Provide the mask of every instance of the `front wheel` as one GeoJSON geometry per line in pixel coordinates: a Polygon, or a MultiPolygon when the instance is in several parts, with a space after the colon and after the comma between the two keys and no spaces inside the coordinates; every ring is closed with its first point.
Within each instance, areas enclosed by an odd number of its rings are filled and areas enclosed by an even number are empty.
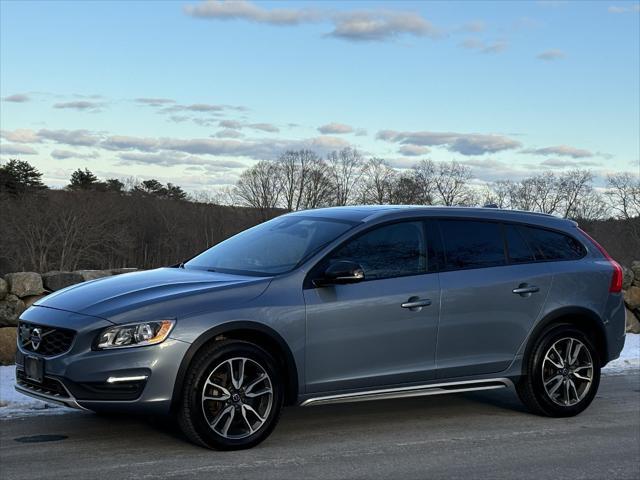
{"type": "Polygon", "coordinates": [[[271,432],[278,421],[283,401],[283,388],[273,358],[268,352],[253,344],[241,341],[229,340],[206,347],[204,351],[199,352],[188,372],[185,382],[182,400],[178,413],[178,422],[185,435],[194,443],[210,448],[221,450],[232,450],[252,447],[265,439],[271,432]]]}
{"type": "Polygon", "coordinates": [[[517,391],[520,398],[531,411],[537,414],[554,417],[565,417],[577,415],[589,406],[596,395],[600,379],[600,360],[590,338],[581,331],[569,325],[560,325],[549,330],[537,341],[526,361],[525,374],[517,385],[517,391]]]}

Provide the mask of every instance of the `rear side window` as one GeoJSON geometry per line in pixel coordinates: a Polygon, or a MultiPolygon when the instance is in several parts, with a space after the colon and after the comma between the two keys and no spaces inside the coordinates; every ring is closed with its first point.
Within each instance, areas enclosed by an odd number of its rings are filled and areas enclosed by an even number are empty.
{"type": "Polygon", "coordinates": [[[537,260],[574,260],[582,258],[586,252],[584,246],[575,239],[567,235],[561,233],[533,227],[517,227],[522,234],[528,244],[533,250],[537,260]]]}
{"type": "Polygon", "coordinates": [[[337,250],[327,259],[328,263],[343,260],[348,260],[358,263],[363,268],[366,280],[388,278],[426,273],[426,256],[424,231],[422,222],[402,222],[376,228],[348,242],[337,250]]]}
{"type": "Polygon", "coordinates": [[[527,263],[535,261],[535,257],[534,253],[525,240],[519,228],[514,225],[507,224],[505,227],[505,232],[510,263],[516,264],[519,263],[527,263]]]}
{"type": "Polygon", "coordinates": [[[502,265],[506,264],[504,243],[500,223],[463,220],[440,220],[440,224],[445,248],[445,264],[447,270],[489,267],[502,265]]]}

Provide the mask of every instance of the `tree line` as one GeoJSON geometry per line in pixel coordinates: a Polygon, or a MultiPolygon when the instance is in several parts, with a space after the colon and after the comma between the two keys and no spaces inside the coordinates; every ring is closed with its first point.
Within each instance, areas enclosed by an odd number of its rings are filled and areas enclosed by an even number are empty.
{"type": "Polygon", "coordinates": [[[259,223],[263,218],[263,213],[251,208],[226,206],[200,201],[188,201],[186,193],[179,187],[169,183],[165,185],[154,179],[139,182],[132,179],[108,179],[102,182],[88,170],[75,170],[64,189],[48,189],[42,181],[42,174],[27,162],[12,160],[0,166],[0,274],[15,271],[31,271],[44,272],[53,270],[98,269],[128,267],[150,268],[169,265],[182,261],[240,231],[259,223]]]}
{"type": "Polygon", "coordinates": [[[584,169],[568,170],[560,173],[550,172],[539,173],[519,180],[504,179],[482,184],[473,181],[471,168],[457,161],[443,162],[422,159],[410,168],[402,170],[395,169],[387,161],[375,157],[366,159],[356,149],[347,148],[330,153],[325,159],[311,150],[288,151],[282,154],[276,162],[261,161],[244,171],[236,184],[228,193],[231,203],[249,206],[266,212],[274,208],[281,208],[290,211],[329,206],[339,206],[353,204],[404,204],[462,206],[494,205],[499,208],[526,210],[588,220],[615,218],[629,219],[640,215],[640,176],[627,172],[608,175],[605,189],[596,189],[593,184],[594,177],[591,171],[584,169]]]}
{"type": "Polygon", "coordinates": [[[100,180],[87,169],[79,169],[72,173],[65,189],[48,189],[42,181],[42,174],[28,162],[12,160],[0,166],[0,273],[23,270],[38,271],[128,267],[150,268],[180,262],[242,230],[287,211],[350,204],[494,205],[498,207],[538,211],[576,219],[622,262],[629,263],[640,249],[640,186],[638,177],[628,172],[609,175],[605,189],[595,189],[591,172],[584,170],[542,173],[520,180],[502,180],[482,185],[474,182],[469,168],[461,163],[421,160],[410,169],[396,170],[380,158],[365,159],[357,150],[348,148],[330,153],[325,159],[310,150],[286,151],[275,162],[260,161],[244,171],[235,185],[219,195],[187,194],[180,186],[155,180],[115,179],[100,180]]]}

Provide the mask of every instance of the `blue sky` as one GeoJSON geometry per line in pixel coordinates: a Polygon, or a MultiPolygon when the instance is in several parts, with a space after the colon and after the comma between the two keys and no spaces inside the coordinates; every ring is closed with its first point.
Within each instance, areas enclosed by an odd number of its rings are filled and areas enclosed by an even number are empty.
{"type": "Polygon", "coordinates": [[[189,190],[212,190],[234,182],[241,170],[259,159],[273,159],[286,148],[311,148],[323,153],[350,145],[403,169],[424,158],[440,161],[456,160],[471,166],[477,182],[520,177],[547,170],[590,168],[600,179],[610,171],[640,171],[640,5],[637,1],[573,2],[364,2],[210,2],[192,1],[97,2],[0,1],[0,93],[1,161],[17,157],[37,165],[51,186],[64,185],[73,169],[86,166],[102,177],[153,177],[182,185],[189,190]]]}

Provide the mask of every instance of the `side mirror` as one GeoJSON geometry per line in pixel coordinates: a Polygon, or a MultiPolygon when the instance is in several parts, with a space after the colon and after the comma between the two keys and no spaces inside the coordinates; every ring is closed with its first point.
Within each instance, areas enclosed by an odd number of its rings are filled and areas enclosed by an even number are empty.
{"type": "Polygon", "coordinates": [[[365,276],[362,267],[357,263],[349,261],[339,261],[329,265],[321,277],[314,280],[313,284],[319,287],[331,285],[346,284],[356,283],[364,280],[365,276]]]}

